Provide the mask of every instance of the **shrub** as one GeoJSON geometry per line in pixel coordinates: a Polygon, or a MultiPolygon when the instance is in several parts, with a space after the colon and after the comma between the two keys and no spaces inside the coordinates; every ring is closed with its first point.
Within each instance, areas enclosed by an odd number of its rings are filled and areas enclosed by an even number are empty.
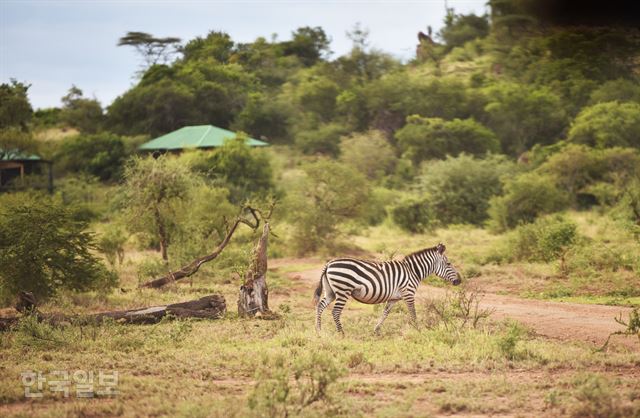
{"type": "Polygon", "coordinates": [[[489,152],[498,152],[500,147],[497,137],[492,131],[472,119],[456,119],[449,121],[438,118],[426,118],[416,115],[407,118],[407,122],[405,126],[396,132],[395,136],[403,155],[417,164],[424,160],[441,159],[449,155],[456,156],[463,152],[474,155],[483,155],[489,152]]]}
{"type": "Polygon", "coordinates": [[[304,409],[317,402],[328,402],[329,388],[337,379],[343,375],[344,371],[328,353],[310,351],[298,356],[291,363],[287,357],[280,355],[272,359],[264,357],[261,366],[256,373],[256,383],[248,401],[249,408],[259,416],[276,417],[301,414],[304,409]]]}
{"type": "Polygon", "coordinates": [[[60,170],[78,173],[85,173],[98,177],[101,181],[114,180],[119,177],[126,155],[125,156],[124,144],[121,138],[113,134],[101,133],[103,134],[77,136],[64,140],[61,145],[56,154],[56,165],[60,170]]]}
{"type": "Polygon", "coordinates": [[[272,170],[268,156],[258,149],[251,149],[246,143],[247,137],[239,134],[236,138],[225,141],[224,145],[213,152],[210,156],[202,158],[200,163],[192,167],[194,171],[202,173],[207,178],[220,181],[231,190],[231,200],[235,202],[241,202],[248,198],[255,196],[263,196],[271,192],[274,186],[272,170]]]}
{"type": "Polygon", "coordinates": [[[604,148],[617,146],[626,147],[640,147],[640,112],[640,104],[631,102],[627,103],[607,102],[584,108],[576,117],[568,134],[568,140],[574,142],[588,145],[599,148],[604,148]]]}
{"type": "Polygon", "coordinates": [[[393,222],[401,228],[412,233],[420,233],[430,228],[434,221],[432,212],[427,201],[413,198],[404,201],[392,208],[391,215],[393,222]]]}
{"type": "Polygon", "coordinates": [[[556,186],[552,177],[533,173],[525,173],[507,181],[504,186],[504,195],[494,197],[490,200],[489,207],[490,224],[496,231],[502,231],[513,228],[521,223],[528,223],[534,221],[538,216],[555,212],[567,208],[569,201],[567,195],[556,186]]]}
{"type": "Polygon", "coordinates": [[[306,129],[300,132],[296,135],[295,142],[296,146],[305,154],[324,154],[334,156],[338,155],[339,151],[340,138],[348,132],[345,126],[335,123],[326,123],[312,129],[306,129]]]}
{"type": "Polygon", "coordinates": [[[0,210],[0,273],[5,300],[21,290],[33,292],[36,297],[41,298],[51,297],[58,289],[69,289],[79,291],[94,289],[105,289],[116,285],[117,279],[92,253],[96,246],[92,235],[86,231],[86,223],[74,220],[70,210],[61,204],[44,197],[37,199],[23,197],[19,199],[6,199],[0,210]]]}
{"type": "Polygon", "coordinates": [[[640,153],[636,150],[629,148],[612,148],[599,150],[582,145],[570,144],[548,158],[537,170],[544,174],[550,174],[554,176],[559,187],[568,191],[572,198],[577,201],[584,195],[590,195],[601,204],[611,203],[617,200],[617,196],[622,194],[632,180],[640,177],[640,153]],[[608,191],[603,184],[611,186],[608,191]]]}
{"type": "Polygon", "coordinates": [[[350,219],[359,218],[366,206],[370,193],[370,187],[364,176],[349,166],[331,160],[320,160],[302,167],[304,173],[290,187],[286,202],[291,223],[294,227],[293,241],[299,253],[304,253],[317,249],[323,241],[329,239],[330,244],[334,243],[337,235],[337,227],[342,223],[350,219]]]}
{"type": "Polygon", "coordinates": [[[619,418],[635,416],[640,413],[640,408],[624,404],[620,395],[611,385],[609,381],[598,375],[586,375],[576,380],[576,388],[574,395],[578,403],[571,408],[571,417],[578,418],[619,418]]]}
{"type": "Polygon", "coordinates": [[[508,239],[512,259],[532,261],[548,262],[559,259],[571,246],[575,244],[578,237],[576,224],[565,219],[561,216],[557,215],[537,219],[534,223],[522,225],[517,228],[508,239]]]}
{"type": "Polygon", "coordinates": [[[371,180],[377,180],[384,176],[393,172],[397,162],[395,151],[380,131],[371,131],[364,134],[354,134],[348,137],[344,138],[340,144],[340,160],[355,168],[371,180]]]}
{"type": "Polygon", "coordinates": [[[485,159],[477,159],[467,155],[461,155],[455,158],[450,157],[443,161],[437,161],[425,163],[422,176],[418,179],[420,187],[428,196],[427,201],[433,212],[433,216],[442,224],[480,224],[486,220],[489,201],[493,196],[498,195],[502,192],[501,177],[515,172],[515,165],[502,156],[491,156],[485,159]]]}

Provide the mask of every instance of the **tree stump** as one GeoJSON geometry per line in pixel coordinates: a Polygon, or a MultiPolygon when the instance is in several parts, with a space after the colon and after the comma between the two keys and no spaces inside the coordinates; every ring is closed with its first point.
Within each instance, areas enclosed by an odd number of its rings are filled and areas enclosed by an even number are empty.
{"type": "Polygon", "coordinates": [[[267,247],[270,228],[268,221],[264,226],[262,235],[259,240],[255,250],[253,259],[244,283],[240,288],[238,302],[238,314],[242,317],[253,317],[257,316],[264,317],[271,317],[275,315],[270,311],[268,304],[268,288],[266,280],[267,266],[267,247]]]}

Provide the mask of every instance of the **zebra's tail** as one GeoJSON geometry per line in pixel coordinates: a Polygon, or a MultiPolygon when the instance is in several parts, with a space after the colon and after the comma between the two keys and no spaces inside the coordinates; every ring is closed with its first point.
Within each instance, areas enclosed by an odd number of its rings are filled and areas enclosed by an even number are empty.
{"type": "Polygon", "coordinates": [[[323,278],[326,277],[326,273],[328,265],[327,263],[323,269],[322,273],[321,273],[319,282],[317,287],[314,292],[313,302],[315,306],[319,303],[320,297],[322,293],[323,287],[323,278]]]}

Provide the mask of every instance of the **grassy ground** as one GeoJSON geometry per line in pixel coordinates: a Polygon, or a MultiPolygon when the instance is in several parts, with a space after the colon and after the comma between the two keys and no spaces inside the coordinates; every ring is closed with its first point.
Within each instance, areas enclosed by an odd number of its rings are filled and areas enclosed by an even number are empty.
{"type": "MultiPolygon", "coordinates": [[[[275,320],[242,320],[234,313],[239,281],[227,272],[206,269],[193,280],[161,290],[138,290],[137,264],[150,254],[129,251],[121,270],[122,288],[110,294],[67,294],[41,308],[46,311],[87,312],[154,305],[194,299],[214,292],[225,295],[229,313],[219,321],[167,321],[148,326],[128,326],[112,323],[97,327],[70,324],[56,328],[24,320],[15,331],[3,334],[0,344],[0,416],[386,416],[391,417],[459,415],[484,416],[636,416],[640,415],[640,352],[617,346],[601,353],[586,343],[540,338],[518,323],[488,319],[479,321],[476,327],[463,325],[459,316],[439,316],[424,303],[418,307],[420,320],[417,329],[408,325],[404,306],[392,312],[379,337],[371,333],[381,307],[350,303],[343,316],[346,338],[337,337],[327,313],[320,338],[313,329],[312,283],[299,279],[295,273],[317,267],[318,259],[284,259],[273,262],[269,275],[270,305],[281,317],[275,320]],[[72,384],[69,398],[50,391],[44,383],[42,399],[25,399],[20,374],[29,370],[42,372],[46,378],[54,371],[119,371],[118,396],[78,399],[72,384]]],[[[555,266],[528,263],[503,265],[486,261],[499,238],[481,229],[462,227],[411,236],[384,226],[371,229],[351,243],[370,255],[386,258],[445,241],[452,260],[471,281],[483,282],[494,291],[540,297],[561,279],[555,266]]],[[[597,297],[565,296],[596,303],[597,297]]],[[[606,281],[604,294],[614,282],[606,281]]],[[[635,303],[632,296],[624,303],[635,303]]]]}
{"type": "MultiPolygon", "coordinates": [[[[343,315],[347,337],[338,338],[329,322],[319,338],[315,335],[309,285],[285,274],[309,268],[306,262],[271,271],[271,305],[282,317],[274,321],[238,319],[233,313],[237,286],[231,283],[211,285],[217,279],[200,277],[191,285],[179,285],[165,291],[137,290],[106,296],[88,295],[65,302],[79,311],[99,310],[106,307],[130,307],[192,299],[215,291],[226,295],[230,313],[220,321],[171,321],[149,326],[124,326],[117,324],[94,327],[66,326],[58,329],[26,321],[15,331],[4,335],[1,343],[0,406],[4,416],[141,416],[231,416],[336,415],[421,416],[455,414],[529,416],[575,414],[585,408],[601,407],[602,402],[614,402],[612,409],[640,412],[640,356],[622,349],[601,353],[584,344],[540,339],[515,323],[484,321],[477,328],[456,326],[456,321],[433,320],[425,305],[419,307],[421,323],[417,330],[407,325],[404,308],[392,313],[379,338],[371,332],[380,309],[352,303],[343,315]],[[77,399],[72,392],[69,398],[46,391],[43,399],[25,400],[19,374],[30,369],[48,375],[55,370],[119,371],[117,398],[77,399]],[[296,372],[313,384],[327,381],[327,395],[303,408],[304,385],[298,386],[296,372]],[[305,376],[316,365],[320,368],[305,376]]],[[[64,308],[64,303],[44,307],[52,310],[64,308]]]]}

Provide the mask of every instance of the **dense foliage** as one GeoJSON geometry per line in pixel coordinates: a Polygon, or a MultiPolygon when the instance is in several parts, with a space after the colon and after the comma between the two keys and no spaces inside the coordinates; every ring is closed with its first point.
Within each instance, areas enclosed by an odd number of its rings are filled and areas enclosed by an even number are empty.
{"type": "Polygon", "coordinates": [[[93,251],[96,247],[93,235],[87,231],[87,224],[74,219],[70,210],[62,203],[46,198],[20,195],[4,198],[0,207],[0,288],[0,297],[4,303],[11,300],[19,291],[27,291],[42,299],[52,296],[58,290],[65,289],[84,291],[94,289],[106,289],[117,284],[117,277],[108,271],[93,251]]]}

